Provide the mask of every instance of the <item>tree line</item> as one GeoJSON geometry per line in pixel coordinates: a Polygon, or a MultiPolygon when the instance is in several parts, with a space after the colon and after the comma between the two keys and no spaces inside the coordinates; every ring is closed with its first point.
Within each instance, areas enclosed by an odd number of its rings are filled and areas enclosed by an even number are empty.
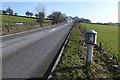
{"type": "Polygon", "coordinates": [[[1,14],[8,15],[13,15],[17,16],[17,15],[16,11],[14,14],[14,12],[9,6],[6,10],[2,10],[1,13],[1,14]]]}
{"type": "MultiPolygon", "coordinates": [[[[34,15],[35,16],[37,20],[35,21],[37,22],[41,25],[39,26],[43,26],[44,21],[46,13],[45,15],[45,6],[38,6],[36,9],[37,13],[35,14],[31,13],[33,12],[27,11],[25,13],[26,17],[32,17],[34,15]]],[[[53,13],[48,15],[47,18],[48,20],[52,20],[52,24],[56,24],[61,23],[66,21],[67,17],[67,16],[59,11],[54,11],[53,13]]],[[[13,11],[9,6],[6,10],[2,10],[2,14],[6,15],[10,15],[19,16],[17,14],[19,13],[14,13],[14,9],[13,11]]]]}
{"type": "MultiPolygon", "coordinates": [[[[40,6],[36,7],[37,14],[36,12],[36,14],[31,13],[33,12],[27,11],[25,13],[26,17],[32,17],[34,15],[36,18],[37,20],[35,21],[41,25],[39,26],[43,26],[45,18],[45,14],[46,16],[45,11],[45,6],[40,6]]],[[[68,16],[66,14],[62,13],[59,11],[53,11],[53,13],[49,14],[46,19],[48,20],[52,20],[52,24],[56,24],[60,23],[65,22],[68,20],[68,16]]],[[[91,23],[92,22],[88,19],[80,18],[76,16],[77,17],[73,17],[69,16],[69,18],[70,18],[75,22],[91,23]]],[[[6,10],[2,10],[2,14],[11,15],[17,16],[18,13],[15,12],[14,14],[14,10],[12,10],[9,6],[6,10]]]]}

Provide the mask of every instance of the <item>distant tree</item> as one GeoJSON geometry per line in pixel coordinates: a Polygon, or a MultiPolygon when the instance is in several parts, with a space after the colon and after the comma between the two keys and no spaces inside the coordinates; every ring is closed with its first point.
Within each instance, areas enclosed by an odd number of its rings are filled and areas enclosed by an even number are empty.
{"type": "Polygon", "coordinates": [[[35,14],[35,17],[38,18],[38,14],[35,14]]]}
{"type": "Polygon", "coordinates": [[[2,14],[2,10],[0,10],[0,14],[2,14]]]}
{"type": "Polygon", "coordinates": [[[33,13],[31,12],[29,12],[30,17],[34,16],[33,15],[33,13]]]}
{"type": "Polygon", "coordinates": [[[18,13],[14,13],[14,14],[16,17],[18,13]]]}
{"type": "Polygon", "coordinates": [[[52,20],[52,24],[56,24],[61,23],[65,21],[66,21],[67,17],[66,15],[60,12],[56,11],[54,11],[54,12],[46,17],[51,20],[52,20]]]}
{"type": "Polygon", "coordinates": [[[36,9],[38,13],[38,17],[37,21],[40,25],[42,27],[44,22],[45,14],[45,6],[43,5],[41,5],[36,8],[36,9]]]}
{"type": "Polygon", "coordinates": [[[80,18],[80,22],[85,23],[90,23],[92,22],[88,19],[80,18]]]}
{"type": "Polygon", "coordinates": [[[75,23],[80,22],[80,18],[77,16],[73,18],[75,23]]]}
{"type": "Polygon", "coordinates": [[[2,10],[2,14],[7,14],[6,10],[2,10]]]}
{"type": "Polygon", "coordinates": [[[13,15],[13,11],[9,6],[6,10],[6,13],[10,14],[8,15],[13,15]]]}
{"type": "Polygon", "coordinates": [[[30,16],[30,12],[28,11],[24,13],[26,14],[24,15],[27,15],[29,17],[30,16]]]}

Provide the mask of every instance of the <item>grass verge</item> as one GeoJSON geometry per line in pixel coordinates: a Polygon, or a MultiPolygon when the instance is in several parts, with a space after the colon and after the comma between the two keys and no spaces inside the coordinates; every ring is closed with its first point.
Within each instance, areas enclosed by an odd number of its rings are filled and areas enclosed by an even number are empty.
{"type": "MultiPolygon", "coordinates": [[[[93,55],[93,59],[91,63],[91,67],[90,65],[88,69],[86,66],[86,46],[84,42],[84,37],[80,30],[80,25],[78,24],[74,24],[73,27],[69,41],[65,48],[61,58],[55,70],[51,73],[54,79],[58,80],[62,78],[67,78],[65,79],[71,78],[73,80],[77,80],[75,79],[81,80],[79,79],[84,78],[93,80],[97,80],[101,78],[109,78],[111,80],[113,77],[112,73],[110,72],[109,71],[108,67],[107,67],[105,62],[103,60],[103,56],[98,53],[99,52],[94,51],[93,55]]],[[[117,75],[116,77],[118,77],[117,75]]]]}

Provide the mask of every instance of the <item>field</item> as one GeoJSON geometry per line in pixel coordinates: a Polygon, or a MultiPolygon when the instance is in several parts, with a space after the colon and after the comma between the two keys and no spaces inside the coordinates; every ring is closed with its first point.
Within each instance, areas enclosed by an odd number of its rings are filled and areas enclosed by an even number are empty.
{"type": "Polygon", "coordinates": [[[98,36],[97,39],[97,43],[98,45],[101,41],[102,42],[102,46],[103,50],[107,51],[106,52],[111,54],[111,55],[115,54],[119,59],[120,61],[120,55],[118,55],[118,26],[116,25],[105,25],[91,24],[81,24],[81,26],[85,28],[87,30],[93,29],[93,30],[97,31],[98,36]]]}
{"type": "MultiPolygon", "coordinates": [[[[1,20],[2,24],[2,32],[0,32],[2,35],[5,35],[19,32],[33,30],[31,29],[36,29],[41,28],[41,26],[38,24],[36,24],[36,20],[38,19],[32,18],[23,17],[19,16],[15,16],[3,15],[0,14],[0,17],[2,17],[2,22],[1,20]],[[19,25],[15,23],[24,23],[21,25],[19,25]]],[[[44,20],[44,23],[42,27],[50,26],[52,25],[51,22],[51,20],[44,20]]]]}
{"type": "Polygon", "coordinates": [[[5,15],[0,15],[1,16],[2,16],[2,24],[5,25],[3,24],[13,23],[20,22],[28,24],[34,24],[36,20],[37,19],[27,18],[14,16],[5,15]]]}
{"type": "MultiPolygon", "coordinates": [[[[37,19],[32,18],[20,17],[16,16],[2,15],[0,15],[1,16],[2,16],[2,25],[8,24],[9,23],[13,23],[20,22],[28,24],[35,24],[36,20],[37,19]]],[[[49,20],[45,20],[45,23],[52,22],[49,20]]]]}

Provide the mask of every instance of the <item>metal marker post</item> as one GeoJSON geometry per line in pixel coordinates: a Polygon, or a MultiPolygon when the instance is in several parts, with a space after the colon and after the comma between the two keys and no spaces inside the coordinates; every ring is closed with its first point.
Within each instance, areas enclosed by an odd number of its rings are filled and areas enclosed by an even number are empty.
{"type": "Polygon", "coordinates": [[[96,42],[97,36],[97,32],[93,30],[88,30],[90,31],[87,31],[85,39],[85,41],[87,45],[87,50],[86,63],[88,65],[91,63],[93,54],[93,49],[95,44],[98,44],[96,42]]]}

